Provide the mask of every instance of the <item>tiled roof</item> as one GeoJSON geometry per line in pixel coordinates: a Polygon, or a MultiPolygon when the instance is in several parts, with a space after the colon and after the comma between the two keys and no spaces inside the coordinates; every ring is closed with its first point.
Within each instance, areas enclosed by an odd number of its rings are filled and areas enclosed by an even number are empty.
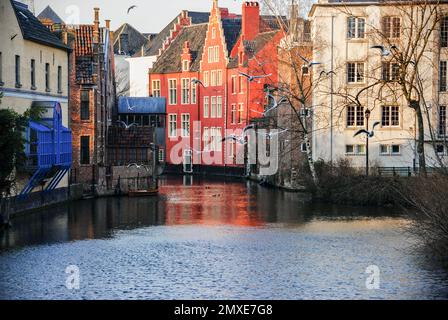
{"type": "Polygon", "coordinates": [[[29,11],[27,6],[19,2],[11,0],[12,5],[24,39],[39,43],[45,45],[67,50],[69,48],[61,42],[62,41],[47,28],[29,11]]]}
{"type": "MultiPolygon", "coordinates": [[[[143,52],[145,56],[155,56],[159,54],[159,49],[162,48],[164,41],[170,36],[170,32],[174,27],[178,20],[181,14],[179,14],[158,34],[149,42],[145,46],[143,52]]],[[[192,25],[206,23],[209,21],[209,13],[205,12],[188,12],[187,13],[191,20],[192,25]]],[[[134,57],[141,57],[142,55],[141,50],[134,55],[134,57]]]]}
{"type": "Polygon", "coordinates": [[[239,37],[241,33],[242,23],[242,22],[241,18],[237,18],[235,19],[222,19],[222,25],[227,46],[227,51],[230,53],[233,48],[238,40],[239,37]]]}
{"type": "Polygon", "coordinates": [[[146,37],[132,26],[129,24],[125,23],[117,29],[114,33],[114,54],[124,54],[132,56],[140,50],[141,50],[141,47],[149,42],[148,38],[146,37]],[[122,36],[126,34],[126,41],[123,41],[122,36]]]}
{"type": "Polygon", "coordinates": [[[164,51],[155,64],[150,72],[153,73],[174,73],[182,71],[181,60],[181,55],[185,41],[189,42],[192,58],[192,62],[190,68],[191,71],[198,71],[204,45],[208,25],[204,23],[184,28],[169,47],[164,51]]]}
{"type": "MultiPolygon", "coordinates": [[[[244,45],[246,54],[249,59],[250,59],[257,55],[266,45],[266,44],[270,42],[278,32],[278,30],[273,30],[275,31],[272,31],[261,33],[252,41],[244,41],[244,45]]],[[[234,68],[238,67],[238,55],[230,60],[228,67],[230,68],[234,68]]]]}
{"type": "Polygon", "coordinates": [[[36,17],[41,20],[47,19],[50,20],[55,24],[64,24],[64,22],[49,5],[36,17]]]}

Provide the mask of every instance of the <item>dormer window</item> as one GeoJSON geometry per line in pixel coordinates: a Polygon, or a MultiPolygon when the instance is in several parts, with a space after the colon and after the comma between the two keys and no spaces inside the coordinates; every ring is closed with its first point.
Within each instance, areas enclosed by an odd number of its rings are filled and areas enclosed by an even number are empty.
{"type": "Polygon", "coordinates": [[[182,71],[186,72],[190,70],[190,62],[187,60],[183,60],[182,65],[182,71]]]}

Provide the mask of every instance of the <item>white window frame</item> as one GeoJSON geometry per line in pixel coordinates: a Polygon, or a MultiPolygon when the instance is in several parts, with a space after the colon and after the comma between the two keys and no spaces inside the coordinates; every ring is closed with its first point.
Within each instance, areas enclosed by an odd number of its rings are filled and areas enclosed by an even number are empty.
{"type": "Polygon", "coordinates": [[[171,79],[168,79],[169,87],[169,105],[177,105],[178,100],[177,89],[177,79],[173,79],[175,78],[171,79]],[[176,85],[173,88],[172,84],[176,85]],[[174,97],[174,102],[173,100],[174,97]],[[174,96],[173,94],[174,92],[174,96]]]}
{"type": "Polygon", "coordinates": [[[210,97],[208,96],[204,96],[203,111],[203,117],[205,118],[209,118],[210,114],[210,97]]]}
{"type": "Polygon", "coordinates": [[[191,104],[196,104],[197,102],[197,83],[195,83],[196,78],[192,78],[191,81],[191,104]]]}
{"type": "Polygon", "coordinates": [[[348,84],[361,84],[365,83],[366,66],[365,62],[355,61],[351,62],[347,62],[346,67],[346,80],[348,84]],[[354,81],[350,81],[349,76],[349,65],[354,65],[354,81]],[[359,71],[361,64],[362,66],[362,75],[359,71]]]}
{"type": "Polygon", "coordinates": [[[216,118],[217,116],[217,98],[216,96],[212,96],[210,106],[211,104],[210,111],[210,118],[216,118]]]}
{"type": "Polygon", "coordinates": [[[188,78],[182,78],[181,81],[181,103],[182,105],[186,105],[190,104],[190,79],[188,78]]]}
{"type": "Polygon", "coordinates": [[[190,137],[190,129],[191,131],[190,118],[191,120],[190,114],[186,113],[182,113],[181,116],[181,133],[182,137],[190,137]]]}
{"type": "Polygon", "coordinates": [[[347,22],[346,27],[347,25],[347,31],[346,35],[347,39],[351,40],[354,39],[365,39],[366,37],[366,26],[367,26],[365,17],[361,17],[349,16],[351,17],[347,17],[347,22]],[[350,26],[351,28],[350,21],[352,19],[354,19],[354,35],[350,30],[350,26]],[[361,21],[363,26],[362,35],[361,34],[361,21]]]}
{"type": "Polygon", "coordinates": [[[161,95],[161,80],[159,79],[155,80],[152,80],[152,96],[155,97],[160,97],[161,95]]]}
{"type": "Polygon", "coordinates": [[[222,105],[223,101],[222,96],[218,96],[217,99],[216,116],[216,118],[222,118],[222,113],[223,103],[222,105]]]}
{"type": "Polygon", "coordinates": [[[177,114],[169,114],[168,117],[168,136],[171,138],[177,138],[177,114]]]}

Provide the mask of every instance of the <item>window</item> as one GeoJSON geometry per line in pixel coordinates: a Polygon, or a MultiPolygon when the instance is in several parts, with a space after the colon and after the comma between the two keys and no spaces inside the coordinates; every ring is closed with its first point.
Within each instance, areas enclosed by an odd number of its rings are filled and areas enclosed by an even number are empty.
{"type": "Polygon", "coordinates": [[[347,82],[350,83],[360,83],[364,82],[364,63],[354,62],[356,63],[351,62],[353,63],[347,63],[347,82]]]}
{"type": "Polygon", "coordinates": [[[197,83],[194,81],[197,79],[193,78],[192,80],[191,91],[191,102],[192,104],[196,104],[197,102],[197,83]]]}
{"type": "Polygon", "coordinates": [[[208,50],[208,61],[209,63],[213,63],[215,61],[214,56],[214,49],[213,47],[209,47],[208,50]]]}
{"type": "Polygon", "coordinates": [[[391,154],[393,155],[397,155],[401,153],[401,146],[399,145],[392,145],[391,148],[391,154]]]}
{"type": "Polygon", "coordinates": [[[87,90],[82,90],[80,94],[80,119],[83,121],[90,120],[90,92],[87,90]]]}
{"type": "Polygon", "coordinates": [[[177,103],[177,80],[175,79],[169,79],[169,104],[172,105],[176,105],[177,103]]]}
{"type": "Polygon", "coordinates": [[[210,129],[210,150],[219,152],[222,151],[222,128],[218,127],[213,127],[211,128],[210,129]]]}
{"type": "Polygon", "coordinates": [[[237,78],[236,76],[232,76],[231,79],[231,92],[232,94],[236,94],[237,90],[237,78]]]}
{"type": "Polygon", "coordinates": [[[177,137],[177,115],[175,114],[170,114],[169,117],[169,137],[177,137]]]}
{"type": "Polygon", "coordinates": [[[188,114],[182,114],[182,120],[181,125],[182,133],[182,137],[190,137],[190,115],[188,114]]]}
{"type": "Polygon", "coordinates": [[[58,80],[57,84],[58,88],[58,93],[62,93],[62,67],[60,66],[58,66],[58,80]]]}
{"type": "Polygon", "coordinates": [[[382,80],[387,81],[397,81],[399,80],[400,72],[400,67],[398,63],[392,62],[383,62],[382,65],[382,80]]]}
{"type": "Polygon", "coordinates": [[[439,124],[438,132],[439,136],[444,137],[446,136],[447,122],[447,110],[446,106],[439,106],[439,119],[438,126],[439,124]]]}
{"type": "Polygon", "coordinates": [[[217,73],[217,85],[220,86],[222,85],[222,70],[218,70],[217,73]]]}
{"type": "Polygon", "coordinates": [[[89,165],[90,163],[90,137],[88,136],[81,136],[80,139],[80,164],[83,165],[89,165]]]}
{"type": "Polygon", "coordinates": [[[184,104],[189,104],[190,96],[190,79],[182,79],[182,94],[181,103],[184,104]]]}
{"type": "Polygon", "coordinates": [[[401,32],[401,19],[398,17],[383,17],[382,22],[382,32],[384,37],[387,38],[400,38],[401,32]]]}
{"type": "Polygon", "coordinates": [[[34,90],[36,89],[36,66],[35,61],[33,58],[31,61],[31,89],[34,90]]]}
{"type": "Polygon", "coordinates": [[[244,109],[244,104],[242,103],[239,104],[238,115],[238,123],[241,124],[243,123],[244,109]]]}
{"type": "Polygon", "coordinates": [[[211,71],[210,78],[210,85],[212,86],[216,86],[217,84],[217,75],[216,71],[211,71]]]}
{"type": "Polygon", "coordinates": [[[230,140],[229,143],[228,151],[229,155],[228,153],[229,158],[234,159],[236,154],[236,142],[234,140],[230,140]]]}
{"type": "Polygon", "coordinates": [[[16,55],[15,58],[15,83],[16,87],[20,88],[21,86],[20,68],[20,56],[16,55]]]}
{"type": "Polygon", "coordinates": [[[360,106],[347,106],[347,127],[359,127],[364,126],[364,108],[360,106]]]}
{"type": "Polygon", "coordinates": [[[216,116],[217,118],[221,118],[222,116],[222,96],[218,96],[217,99],[217,105],[216,116]]]}
{"type": "Polygon", "coordinates": [[[46,91],[49,92],[50,90],[50,65],[51,64],[47,63],[45,65],[45,81],[46,91]]]}
{"type": "Polygon", "coordinates": [[[307,151],[307,145],[304,141],[302,144],[301,142],[301,151],[302,153],[306,153],[307,151]]]}
{"type": "Polygon", "coordinates": [[[441,47],[445,48],[448,47],[448,15],[447,17],[443,17],[441,21],[440,36],[440,43],[441,47]]]}
{"type": "Polygon", "coordinates": [[[243,76],[239,76],[239,93],[243,93],[244,76],[243,78],[243,76]]]}
{"type": "Polygon", "coordinates": [[[210,148],[209,141],[210,137],[209,133],[209,129],[208,127],[204,127],[203,130],[203,139],[204,151],[208,151],[210,148]]]}
{"type": "Polygon", "coordinates": [[[207,87],[209,86],[209,73],[210,72],[206,71],[204,73],[204,86],[207,87]]]}
{"type": "Polygon", "coordinates": [[[395,127],[400,125],[400,116],[399,107],[397,106],[382,106],[382,126],[385,127],[395,127]]]}
{"type": "Polygon", "coordinates": [[[347,38],[349,39],[353,39],[357,38],[361,39],[365,37],[365,18],[349,17],[347,21],[347,38]]]}
{"type": "Polygon", "coordinates": [[[380,145],[380,154],[383,155],[389,155],[389,146],[387,145],[380,145]]]}
{"type": "Polygon", "coordinates": [[[204,98],[204,105],[203,116],[204,118],[208,118],[209,116],[209,97],[207,96],[205,97],[204,98]]]}
{"type": "Polygon", "coordinates": [[[231,109],[231,122],[232,124],[236,124],[237,112],[236,104],[232,104],[231,109]]]}
{"type": "Polygon", "coordinates": [[[439,79],[439,90],[442,92],[446,92],[447,90],[447,61],[442,61],[440,62],[439,79]]]}
{"type": "Polygon", "coordinates": [[[219,46],[215,46],[214,49],[214,56],[215,60],[213,61],[218,62],[219,62],[219,46]]]}
{"type": "Polygon", "coordinates": [[[346,154],[349,155],[361,155],[365,154],[366,148],[364,147],[366,146],[361,144],[359,145],[346,145],[346,154]]]}
{"type": "Polygon", "coordinates": [[[155,97],[160,97],[161,95],[160,80],[153,80],[152,83],[152,96],[155,97]]]}
{"type": "Polygon", "coordinates": [[[189,71],[190,67],[189,69],[189,64],[190,64],[188,60],[184,60],[182,63],[182,70],[185,72],[189,71]]]}
{"type": "Polygon", "coordinates": [[[212,31],[212,39],[215,39],[216,37],[216,28],[213,28],[212,31]]]}
{"type": "Polygon", "coordinates": [[[164,150],[163,148],[159,148],[158,153],[158,160],[159,162],[163,162],[165,161],[164,150]]]}
{"type": "Polygon", "coordinates": [[[214,96],[212,97],[211,98],[211,104],[210,117],[212,118],[216,118],[217,112],[217,98],[218,97],[214,96]]]}

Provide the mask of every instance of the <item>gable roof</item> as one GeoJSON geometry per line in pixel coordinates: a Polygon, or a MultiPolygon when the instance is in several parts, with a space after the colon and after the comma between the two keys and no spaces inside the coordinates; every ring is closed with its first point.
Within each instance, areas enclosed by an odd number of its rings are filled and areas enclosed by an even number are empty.
{"type": "Polygon", "coordinates": [[[40,20],[46,20],[46,19],[50,20],[55,24],[64,24],[64,22],[49,5],[36,17],[40,20]]]}
{"type": "Polygon", "coordinates": [[[114,54],[124,54],[132,56],[133,55],[140,50],[142,46],[149,42],[148,38],[146,37],[131,25],[127,23],[125,23],[117,29],[114,33],[114,54]],[[121,37],[122,35],[126,35],[127,39],[125,43],[123,43],[121,37]]]}
{"type": "Polygon", "coordinates": [[[181,58],[185,41],[189,42],[190,49],[192,57],[190,68],[191,71],[199,71],[202,54],[208,25],[206,23],[202,24],[199,24],[183,28],[180,33],[173,42],[161,55],[150,71],[150,73],[174,73],[182,71],[181,58]]]}
{"type": "Polygon", "coordinates": [[[46,27],[28,10],[28,6],[19,2],[12,0],[10,0],[13,8],[24,39],[35,42],[45,45],[61,49],[68,50],[68,47],[54,34],[46,27]]]}
{"type": "Polygon", "coordinates": [[[227,50],[229,54],[231,54],[230,53],[237,42],[240,36],[242,27],[242,19],[240,18],[237,18],[233,19],[222,19],[222,25],[225,39],[227,46],[227,50]]]}
{"type": "MultiPolygon", "coordinates": [[[[143,56],[141,50],[136,54],[135,53],[134,57],[148,56],[157,56],[165,41],[170,35],[171,30],[173,30],[175,25],[183,14],[181,13],[173,19],[165,28],[150,41],[146,43],[143,49],[143,56]]],[[[210,13],[206,12],[194,12],[186,11],[187,14],[191,21],[192,25],[207,23],[209,20],[210,13]]]]}
{"type": "MultiPolygon", "coordinates": [[[[249,60],[254,57],[267,45],[265,44],[269,43],[276,36],[279,31],[275,30],[261,33],[257,35],[255,39],[251,41],[244,40],[243,42],[246,54],[249,60]]],[[[234,56],[230,61],[227,68],[238,68],[238,56],[234,56]]],[[[244,65],[247,66],[247,60],[244,65]]]]}

